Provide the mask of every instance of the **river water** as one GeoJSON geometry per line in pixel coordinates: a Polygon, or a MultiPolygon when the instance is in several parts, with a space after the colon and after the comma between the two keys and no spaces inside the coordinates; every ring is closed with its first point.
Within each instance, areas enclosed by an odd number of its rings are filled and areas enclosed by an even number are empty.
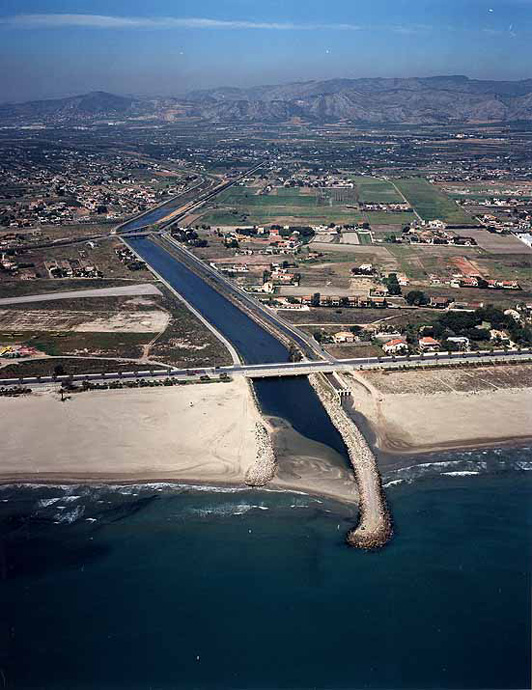
{"type": "MultiPolygon", "coordinates": [[[[288,351],[276,338],[266,331],[216,290],[159,246],[146,237],[138,238],[128,238],[128,243],[178,292],[233,344],[245,362],[251,364],[288,361],[288,351]]],[[[333,425],[306,377],[257,380],[254,385],[261,409],[267,415],[283,418],[298,432],[306,437],[330,446],[342,456],[344,465],[350,464],[342,438],[333,425]]]]}
{"type": "Polygon", "coordinates": [[[129,232],[142,229],[154,224],[185,204],[189,198],[189,194],[184,193],[147,213],[129,221],[120,226],[120,232],[129,232]]]}

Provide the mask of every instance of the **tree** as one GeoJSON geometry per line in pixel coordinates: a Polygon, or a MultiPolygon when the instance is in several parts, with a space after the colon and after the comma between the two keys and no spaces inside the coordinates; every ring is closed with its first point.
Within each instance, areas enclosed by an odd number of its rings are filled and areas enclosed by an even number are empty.
{"type": "Polygon", "coordinates": [[[430,299],[423,291],[417,290],[411,290],[406,296],[406,300],[409,305],[417,306],[421,306],[429,304],[430,299]]]}
{"type": "Polygon", "coordinates": [[[401,288],[398,281],[396,273],[390,273],[386,279],[385,278],[385,283],[387,287],[389,295],[401,295],[401,288]]]}
{"type": "Polygon", "coordinates": [[[62,364],[58,364],[54,366],[54,376],[61,376],[65,374],[66,373],[63,365],[62,364]]]}

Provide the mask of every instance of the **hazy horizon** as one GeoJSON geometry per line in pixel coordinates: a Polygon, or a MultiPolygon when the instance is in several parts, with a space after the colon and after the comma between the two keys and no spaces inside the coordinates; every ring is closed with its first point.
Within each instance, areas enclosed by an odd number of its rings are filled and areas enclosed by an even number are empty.
{"type": "Polygon", "coordinates": [[[529,43],[532,32],[532,0],[431,0],[377,0],[364,4],[338,0],[325,6],[316,0],[311,0],[303,6],[295,0],[273,0],[259,5],[243,0],[230,0],[222,5],[214,0],[180,2],[178,10],[170,0],[155,0],[147,6],[138,0],[107,2],[100,0],[27,0],[23,8],[14,0],[5,0],[0,11],[0,57],[3,67],[0,77],[0,102],[17,102],[74,95],[100,90],[112,93],[157,96],[181,95],[189,90],[225,86],[244,87],[336,78],[433,76],[464,74],[476,79],[519,80],[529,77],[529,43]]]}
{"type": "MultiPolygon", "coordinates": [[[[258,83],[241,86],[236,86],[230,83],[221,83],[217,85],[202,87],[198,87],[198,90],[245,88],[263,88],[289,85],[294,84],[316,83],[330,81],[348,81],[360,79],[436,79],[464,77],[473,81],[511,81],[516,82],[532,80],[532,76],[515,79],[492,79],[488,77],[481,79],[462,74],[445,74],[423,75],[413,74],[413,75],[381,77],[369,77],[365,75],[360,75],[356,77],[342,76],[334,76],[323,79],[307,79],[293,80],[265,83],[258,83]]],[[[96,88],[85,91],[68,92],[60,95],[37,98],[30,98],[7,100],[0,99],[1,104],[12,104],[44,100],[59,100],[65,98],[72,98],[84,96],[93,93],[106,93],[111,95],[141,99],[166,98],[184,98],[190,93],[196,90],[194,86],[181,92],[167,93],[125,92],[113,91],[103,88],[96,88]]]]}

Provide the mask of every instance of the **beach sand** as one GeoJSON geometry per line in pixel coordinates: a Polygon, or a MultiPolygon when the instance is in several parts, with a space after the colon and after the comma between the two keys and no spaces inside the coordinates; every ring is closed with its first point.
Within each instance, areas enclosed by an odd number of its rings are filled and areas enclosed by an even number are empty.
{"type": "MultiPolygon", "coordinates": [[[[469,387],[457,384],[453,372],[437,373],[443,385],[435,385],[435,373],[415,372],[415,382],[419,389],[414,393],[400,378],[411,374],[390,374],[383,379],[377,374],[354,374],[350,378],[353,394],[351,411],[362,415],[367,421],[376,438],[377,448],[386,453],[420,453],[457,448],[474,448],[522,442],[532,439],[532,388],[527,385],[520,387],[516,381],[506,387],[483,386],[481,390],[476,389],[473,376],[469,387]],[[398,392],[402,389],[410,392],[398,392]]],[[[481,375],[484,383],[490,383],[490,372],[483,371],[481,375]]]]}
{"type": "Polygon", "coordinates": [[[284,421],[276,418],[262,418],[246,379],[238,377],[229,383],[212,383],[162,388],[126,389],[75,393],[62,403],[58,394],[49,390],[18,398],[0,398],[0,436],[3,442],[0,462],[0,482],[96,483],[183,482],[194,484],[244,486],[249,467],[257,467],[258,442],[256,427],[258,422],[267,429],[278,461],[276,476],[267,486],[280,490],[292,490],[328,496],[352,503],[357,501],[356,486],[351,469],[345,459],[331,448],[305,438],[284,421]]]}
{"type": "Polygon", "coordinates": [[[57,393],[41,392],[18,398],[0,398],[0,436],[2,443],[0,466],[0,481],[170,481],[175,480],[243,484],[246,471],[255,461],[257,453],[256,425],[260,417],[246,381],[240,378],[228,383],[214,383],[174,387],[97,391],[71,394],[65,402],[61,402],[57,393]]]}
{"type": "Polygon", "coordinates": [[[358,503],[358,494],[353,472],[348,459],[326,445],[307,438],[296,431],[284,420],[276,417],[268,417],[267,421],[276,455],[278,464],[276,476],[270,483],[268,487],[282,489],[293,489],[308,493],[331,497],[344,502],[358,503]]]}

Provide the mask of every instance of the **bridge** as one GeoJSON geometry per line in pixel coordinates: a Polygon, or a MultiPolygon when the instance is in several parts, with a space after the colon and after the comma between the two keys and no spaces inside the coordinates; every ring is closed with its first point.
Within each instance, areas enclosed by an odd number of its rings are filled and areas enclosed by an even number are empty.
{"type": "Polygon", "coordinates": [[[149,369],[137,367],[129,371],[50,376],[34,376],[15,378],[0,378],[0,385],[28,385],[32,386],[47,385],[55,382],[72,381],[110,380],[145,378],[180,378],[188,380],[195,380],[202,376],[243,376],[254,379],[306,376],[313,373],[321,372],[329,374],[376,368],[397,369],[425,366],[447,366],[463,364],[532,362],[532,348],[517,350],[482,350],[471,352],[439,352],[407,356],[358,358],[329,361],[309,361],[250,364],[237,364],[222,367],[195,369],[159,368],[155,366],[149,369]]]}

